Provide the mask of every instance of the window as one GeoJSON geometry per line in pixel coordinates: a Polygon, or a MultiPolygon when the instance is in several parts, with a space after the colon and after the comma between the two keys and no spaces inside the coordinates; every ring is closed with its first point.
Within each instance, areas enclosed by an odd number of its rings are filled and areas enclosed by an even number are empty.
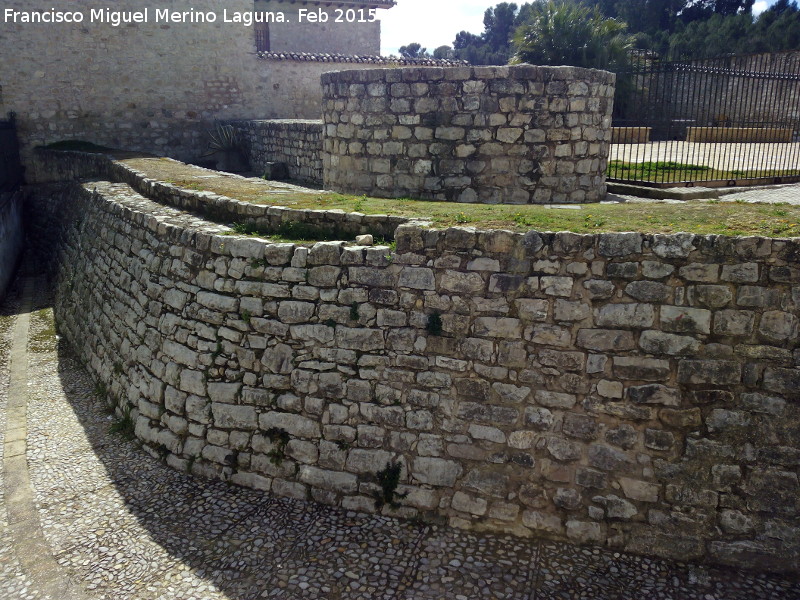
{"type": "Polygon", "coordinates": [[[259,52],[270,52],[270,44],[269,23],[265,22],[263,23],[255,23],[254,25],[256,49],[259,52]]]}

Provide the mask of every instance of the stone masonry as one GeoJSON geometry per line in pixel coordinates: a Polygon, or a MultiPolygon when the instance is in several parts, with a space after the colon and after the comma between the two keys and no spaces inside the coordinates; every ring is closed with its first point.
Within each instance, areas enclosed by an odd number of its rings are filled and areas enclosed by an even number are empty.
{"type": "Polygon", "coordinates": [[[286,164],[291,178],[298,181],[316,184],[321,183],[323,178],[321,153],[322,141],[322,125],[320,121],[286,120],[259,120],[257,121],[238,121],[232,122],[243,138],[249,160],[251,169],[258,173],[263,172],[266,162],[278,162],[286,164]]]}
{"type": "Polygon", "coordinates": [[[527,233],[456,228],[440,231],[405,224],[396,229],[396,250],[334,241],[307,246],[228,235],[229,229],[145,199],[125,184],[97,181],[36,191],[37,239],[49,240],[55,263],[57,325],[117,404],[118,415],[130,414],[145,449],[179,469],[296,498],[423,519],[444,519],[459,527],[561,538],[660,556],[778,570],[797,570],[799,551],[800,385],[798,240],[687,235],[527,233]]]}
{"type": "Polygon", "coordinates": [[[410,197],[463,202],[504,203],[596,202],[605,198],[605,183],[615,76],[607,72],[571,67],[546,67],[521,65],[506,67],[408,68],[334,72],[323,74],[324,169],[325,187],[351,193],[390,197],[410,197]]]}

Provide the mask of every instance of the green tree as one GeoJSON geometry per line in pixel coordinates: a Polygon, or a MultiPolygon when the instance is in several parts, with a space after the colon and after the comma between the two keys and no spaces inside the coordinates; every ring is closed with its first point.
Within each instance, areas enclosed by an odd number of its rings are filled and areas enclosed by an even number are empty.
{"type": "Polygon", "coordinates": [[[564,0],[537,2],[529,20],[518,29],[514,38],[514,62],[525,62],[544,65],[568,65],[621,71],[628,63],[628,58],[634,39],[626,33],[626,25],[618,20],[605,17],[598,8],[564,0]]]}
{"type": "Polygon", "coordinates": [[[415,42],[409,44],[406,46],[402,46],[398,49],[402,57],[407,58],[415,59],[416,58],[430,58],[430,54],[427,53],[427,48],[422,47],[421,44],[415,42]]]}
{"type": "Polygon", "coordinates": [[[478,35],[464,31],[458,33],[453,45],[455,57],[479,65],[500,65],[507,64],[512,54],[511,41],[516,28],[530,15],[531,4],[527,3],[519,7],[514,3],[503,2],[487,9],[484,14],[484,30],[482,34],[478,35]]]}
{"type": "Polygon", "coordinates": [[[456,57],[453,48],[448,45],[443,45],[436,48],[433,53],[433,58],[438,59],[445,59],[450,60],[456,57]]]}

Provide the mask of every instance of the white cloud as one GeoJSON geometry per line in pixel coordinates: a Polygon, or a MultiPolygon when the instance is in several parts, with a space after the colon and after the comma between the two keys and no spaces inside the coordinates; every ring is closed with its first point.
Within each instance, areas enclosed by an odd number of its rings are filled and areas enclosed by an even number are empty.
{"type": "Polygon", "coordinates": [[[414,42],[419,43],[430,51],[442,45],[452,45],[457,33],[464,30],[477,34],[483,33],[483,15],[486,9],[496,4],[495,0],[397,0],[397,5],[391,9],[379,11],[382,29],[382,51],[383,55],[398,54],[399,47],[414,42]]]}
{"type": "Polygon", "coordinates": [[[766,10],[768,6],[774,3],[774,0],[769,2],[766,0],[759,0],[754,3],[752,8],[752,12],[754,15],[758,15],[766,10]]]}

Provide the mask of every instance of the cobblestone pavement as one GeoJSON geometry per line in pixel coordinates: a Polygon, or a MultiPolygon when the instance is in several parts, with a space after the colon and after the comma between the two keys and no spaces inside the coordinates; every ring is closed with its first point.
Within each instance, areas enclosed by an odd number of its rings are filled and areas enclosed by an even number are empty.
{"type": "Polygon", "coordinates": [[[477,534],[427,524],[343,511],[321,505],[271,497],[261,492],[198,479],[175,471],[143,452],[133,441],[109,430],[114,423],[96,386],[66,345],[56,339],[51,311],[20,293],[19,285],[0,311],[0,444],[4,454],[0,478],[0,599],[223,600],[326,598],[331,599],[607,599],[788,600],[800,598],[800,583],[775,576],[675,563],[546,541],[477,534]]]}
{"type": "Polygon", "coordinates": [[[786,203],[796,205],[800,205],[800,184],[789,184],[781,186],[763,189],[749,190],[744,190],[724,195],[720,197],[720,202],[731,202],[740,201],[754,203],[786,203]]]}

